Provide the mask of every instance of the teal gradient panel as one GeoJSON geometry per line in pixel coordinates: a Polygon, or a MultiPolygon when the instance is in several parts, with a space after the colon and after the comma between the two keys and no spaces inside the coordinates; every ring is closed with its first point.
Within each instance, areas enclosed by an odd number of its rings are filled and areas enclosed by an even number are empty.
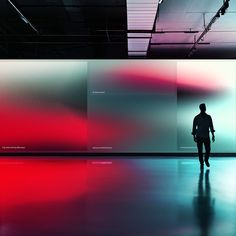
{"type": "Polygon", "coordinates": [[[194,116],[200,112],[199,108],[199,104],[204,103],[206,104],[207,108],[206,112],[212,117],[215,130],[216,141],[212,145],[212,152],[235,152],[236,150],[235,146],[236,142],[235,133],[236,127],[236,119],[235,115],[236,103],[235,105],[236,95],[235,90],[236,88],[235,83],[236,79],[235,68],[236,63],[232,61],[216,61],[201,60],[197,61],[177,61],[178,105],[177,113],[178,121],[178,150],[181,152],[196,152],[196,145],[191,134],[192,124],[194,116]]]}
{"type": "Polygon", "coordinates": [[[176,150],[176,71],[176,63],[171,61],[142,61],[128,60],[126,61],[95,61],[90,62],[89,71],[90,78],[89,85],[89,96],[88,100],[89,108],[89,128],[90,150],[97,151],[122,152],[166,152],[164,151],[173,152],[176,150]]]}

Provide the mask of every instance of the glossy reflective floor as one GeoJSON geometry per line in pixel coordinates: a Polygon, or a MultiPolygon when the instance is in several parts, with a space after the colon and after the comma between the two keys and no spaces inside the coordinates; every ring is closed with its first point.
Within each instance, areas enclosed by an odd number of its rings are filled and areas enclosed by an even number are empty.
{"type": "Polygon", "coordinates": [[[170,235],[177,236],[182,235],[195,236],[227,236],[236,235],[236,158],[214,158],[210,160],[211,165],[210,169],[205,168],[201,173],[197,158],[180,159],[176,158],[170,159],[147,159],[109,159],[101,160],[93,159],[89,160],[61,159],[38,160],[1,158],[0,166],[0,236],[91,236],[97,235],[108,236],[143,236],[170,235]]]}

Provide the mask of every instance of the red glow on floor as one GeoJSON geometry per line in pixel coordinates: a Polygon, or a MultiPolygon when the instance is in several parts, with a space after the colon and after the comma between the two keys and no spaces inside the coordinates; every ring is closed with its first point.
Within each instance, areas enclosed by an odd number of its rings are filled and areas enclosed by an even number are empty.
{"type": "Polygon", "coordinates": [[[0,212],[17,206],[28,204],[40,204],[54,202],[72,201],[78,199],[82,196],[89,196],[89,194],[102,192],[108,190],[112,192],[119,191],[126,188],[128,183],[127,179],[131,180],[134,176],[135,173],[124,171],[124,166],[117,161],[110,161],[108,165],[106,161],[96,160],[46,160],[12,159],[0,159],[0,187],[1,191],[0,198],[0,212]]]}
{"type": "Polygon", "coordinates": [[[1,183],[0,181],[1,195],[1,208],[5,208],[17,205],[33,202],[58,201],[62,201],[77,197],[78,197],[86,191],[86,183],[87,175],[86,162],[63,162],[53,161],[19,160],[0,160],[0,175],[1,183]]]}

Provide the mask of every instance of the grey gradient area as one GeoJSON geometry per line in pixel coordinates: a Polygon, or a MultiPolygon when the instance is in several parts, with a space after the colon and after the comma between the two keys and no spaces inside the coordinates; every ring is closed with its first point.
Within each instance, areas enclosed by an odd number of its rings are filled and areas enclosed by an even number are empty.
{"type": "Polygon", "coordinates": [[[34,106],[40,105],[45,106],[53,105],[57,104],[68,108],[78,112],[86,113],[87,105],[87,62],[72,60],[1,60],[0,65],[0,78],[1,90],[9,93],[12,98],[26,104],[34,106]]]}
{"type": "MultiPolygon", "coordinates": [[[[91,129],[89,137],[91,142],[90,146],[106,146],[113,147],[112,150],[116,152],[122,151],[127,152],[134,152],[138,151],[143,152],[165,152],[165,150],[174,151],[176,150],[176,135],[172,135],[176,133],[176,117],[174,112],[176,108],[175,103],[175,95],[136,95],[123,94],[125,95],[89,95],[89,104],[93,104],[89,108],[89,123],[99,122],[99,116],[102,123],[102,117],[105,117],[112,122],[114,126],[119,125],[121,130],[117,130],[117,134],[120,138],[115,138],[116,143],[111,139],[107,139],[102,142],[96,143],[96,139],[92,139],[96,136],[91,129]]],[[[114,137],[114,133],[110,135],[114,137]]]]}

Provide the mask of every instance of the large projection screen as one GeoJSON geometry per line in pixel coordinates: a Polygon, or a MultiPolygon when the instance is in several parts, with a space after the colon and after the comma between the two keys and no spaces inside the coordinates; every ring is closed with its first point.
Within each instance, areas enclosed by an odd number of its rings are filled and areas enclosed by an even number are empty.
{"type": "Polygon", "coordinates": [[[199,112],[199,103],[206,103],[207,111],[212,117],[215,129],[216,140],[212,147],[212,153],[236,153],[236,145],[235,125],[236,117],[235,105],[236,93],[236,61],[212,60],[0,60],[0,118],[1,122],[0,143],[0,153],[16,153],[20,152],[39,153],[160,153],[192,153],[197,151],[191,132],[193,119],[199,112]]]}

